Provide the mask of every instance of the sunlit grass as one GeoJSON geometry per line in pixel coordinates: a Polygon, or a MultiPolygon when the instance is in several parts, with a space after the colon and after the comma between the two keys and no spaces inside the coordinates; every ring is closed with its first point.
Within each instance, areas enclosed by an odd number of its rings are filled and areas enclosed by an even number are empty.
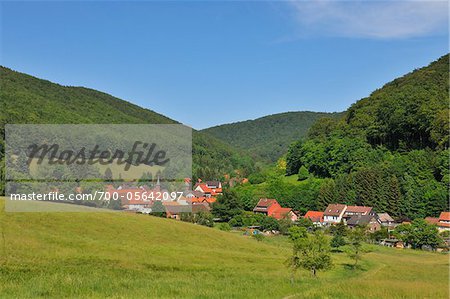
{"type": "MultiPolygon", "coordinates": [[[[332,255],[335,265],[331,271],[320,273],[318,278],[312,278],[309,273],[300,270],[293,285],[289,281],[290,274],[284,266],[284,262],[291,252],[290,244],[285,237],[266,238],[262,243],[238,233],[223,232],[219,230],[161,218],[123,213],[1,213],[0,258],[0,297],[22,298],[27,297],[106,297],[121,298],[125,297],[216,298],[282,298],[287,296],[305,298],[448,298],[448,255],[384,248],[375,246],[370,247],[373,251],[365,255],[360,270],[350,270],[345,265],[351,262],[344,253],[332,255]]],[[[4,201],[0,200],[0,207],[3,212],[4,201]]]]}

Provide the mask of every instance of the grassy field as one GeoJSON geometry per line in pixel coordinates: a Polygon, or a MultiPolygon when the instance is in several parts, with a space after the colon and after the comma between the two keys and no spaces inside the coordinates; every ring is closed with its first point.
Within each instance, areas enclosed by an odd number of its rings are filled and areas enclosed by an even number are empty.
{"type": "Polygon", "coordinates": [[[262,242],[237,234],[156,217],[123,213],[3,213],[4,200],[0,200],[0,253],[0,298],[52,297],[56,298],[71,297],[96,298],[100,297],[121,298],[163,297],[168,298],[377,298],[448,298],[449,261],[447,255],[407,250],[398,250],[374,246],[364,257],[361,269],[354,271],[345,266],[351,261],[344,254],[333,254],[334,266],[332,270],[319,274],[319,278],[312,278],[309,273],[300,271],[293,286],[289,281],[289,273],[283,264],[290,252],[290,244],[285,237],[267,238],[262,242]]]}

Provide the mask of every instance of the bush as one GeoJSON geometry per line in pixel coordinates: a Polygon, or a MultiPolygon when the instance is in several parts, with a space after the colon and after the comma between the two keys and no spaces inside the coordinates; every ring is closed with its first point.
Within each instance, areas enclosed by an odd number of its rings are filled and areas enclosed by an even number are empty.
{"type": "Polygon", "coordinates": [[[231,230],[231,226],[227,223],[221,223],[217,226],[219,230],[225,231],[229,231],[231,230]]]}
{"type": "Polygon", "coordinates": [[[197,224],[210,227],[213,227],[214,223],[212,214],[208,212],[200,212],[196,214],[190,213],[181,213],[180,218],[181,221],[194,223],[197,224]]]}
{"type": "Polygon", "coordinates": [[[252,237],[259,242],[264,240],[264,238],[265,238],[263,234],[259,233],[255,234],[253,234],[252,237]]]}
{"type": "Polygon", "coordinates": [[[339,235],[336,235],[332,238],[331,243],[331,247],[336,248],[340,247],[345,245],[346,243],[343,237],[339,235]]]}
{"type": "Polygon", "coordinates": [[[289,232],[290,227],[294,226],[293,225],[292,221],[289,219],[282,219],[278,221],[279,227],[279,232],[284,235],[288,234],[289,232]]]}

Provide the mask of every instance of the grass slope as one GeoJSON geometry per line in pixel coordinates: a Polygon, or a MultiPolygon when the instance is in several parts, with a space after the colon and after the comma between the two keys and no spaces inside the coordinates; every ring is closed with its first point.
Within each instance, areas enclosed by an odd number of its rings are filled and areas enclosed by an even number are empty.
{"type": "Polygon", "coordinates": [[[267,238],[262,243],[237,234],[161,218],[117,212],[101,213],[3,213],[4,200],[0,200],[0,298],[51,297],[55,298],[72,297],[94,298],[101,297],[121,298],[125,297],[138,298],[148,297],[179,298],[280,298],[288,296],[295,298],[448,298],[448,256],[430,253],[374,247],[372,252],[365,255],[361,270],[351,271],[345,265],[350,262],[344,254],[335,254],[333,258],[335,265],[331,271],[319,274],[319,278],[315,279],[301,270],[294,285],[289,284],[289,274],[283,264],[291,250],[289,243],[285,238],[267,238]]]}
{"type": "Polygon", "coordinates": [[[252,153],[269,161],[275,161],[286,152],[289,145],[293,142],[306,136],[308,130],[317,119],[324,117],[340,117],[342,113],[325,113],[317,112],[302,111],[298,112],[290,112],[271,115],[256,119],[217,126],[201,130],[239,148],[248,150],[252,153]]]}

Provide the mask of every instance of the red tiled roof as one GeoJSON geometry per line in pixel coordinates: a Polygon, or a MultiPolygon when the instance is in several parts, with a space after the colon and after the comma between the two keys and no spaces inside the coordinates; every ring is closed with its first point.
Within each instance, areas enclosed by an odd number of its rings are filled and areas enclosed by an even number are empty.
{"type": "Polygon", "coordinates": [[[340,204],[329,204],[325,210],[324,212],[324,216],[339,216],[342,212],[345,209],[346,205],[340,204]]]}
{"type": "Polygon", "coordinates": [[[450,221],[450,212],[441,212],[440,217],[439,215],[439,220],[442,221],[442,220],[446,221],[450,221]]]}
{"type": "Polygon", "coordinates": [[[439,222],[439,218],[431,217],[426,217],[425,220],[427,222],[430,224],[437,224],[439,222]]]}
{"type": "Polygon", "coordinates": [[[222,193],[222,188],[211,188],[205,183],[198,183],[195,188],[200,187],[203,193],[210,193],[212,195],[216,195],[222,193]]]}
{"type": "Polygon", "coordinates": [[[324,213],[319,211],[308,211],[304,216],[304,218],[308,218],[314,222],[322,222],[324,213]]]}
{"type": "Polygon", "coordinates": [[[198,184],[198,188],[199,186],[203,192],[206,193],[211,193],[212,191],[212,189],[207,187],[207,185],[205,184],[198,184]]]}
{"type": "Polygon", "coordinates": [[[286,215],[287,217],[290,211],[291,213],[291,208],[279,208],[274,211],[273,212],[270,216],[278,220],[280,220],[286,218],[286,215]]]}
{"type": "Polygon", "coordinates": [[[439,222],[436,224],[440,227],[450,227],[450,223],[443,222],[439,222]]]}
{"type": "Polygon", "coordinates": [[[214,197],[201,197],[195,198],[195,197],[191,199],[191,202],[194,203],[201,203],[205,202],[209,204],[216,202],[216,198],[214,197]]]}

